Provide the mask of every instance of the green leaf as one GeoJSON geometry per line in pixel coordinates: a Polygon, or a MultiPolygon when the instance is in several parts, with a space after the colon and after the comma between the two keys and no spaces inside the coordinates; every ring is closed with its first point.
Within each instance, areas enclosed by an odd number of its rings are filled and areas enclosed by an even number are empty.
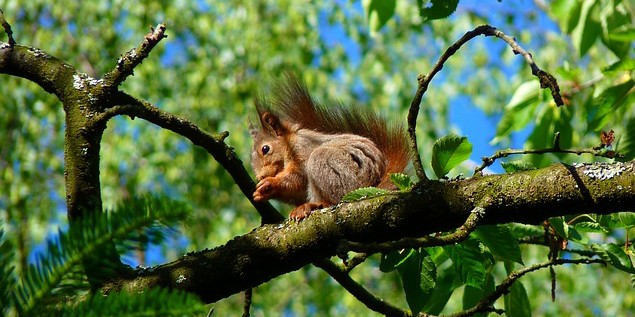
{"type": "Polygon", "coordinates": [[[602,34],[601,38],[604,45],[610,49],[614,54],[620,58],[627,56],[632,49],[631,41],[623,40],[627,37],[621,35],[626,34],[633,29],[632,21],[632,17],[629,11],[621,4],[614,6],[606,6],[601,12],[600,18],[602,27],[602,34]],[[616,36],[612,34],[616,34],[619,40],[615,40],[616,36]]]}
{"type": "Polygon", "coordinates": [[[615,244],[592,244],[591,249],[598,254],[598,256],[616,268],[623,271],[633,274],[635,273],[635,269],[629,256],[626,252],[622,246],[615,244]]]}
{"type": "Polygon", "coordinates": [[[448,17],[455,12],[459,2],[459,0],[430,0],[431,6],[429,7],[422,7],[422,3],[420,0],[419,4],[421,8],[420,11],[420,16],[426,21],[439,19],[443,19],[448,17]]]}
{"type": "Polygon", "coordinates": [[[622,161],[629,161],[635,159],[635,117],[630,117],[627,122],[624,133],[620,138],[619,144],[617,145],[616,150],[620,153],[624,155],[624,158],[620,159],[622,161]]]}
{"type": "Polygon", "coordinates": [[[482,289],[485,283],[485,276],[487,260],[483,254],[478,242],[473,239],[468,239],[459,244],[443,247],[450,257],[453,263],[456,273],[461,279],[463,283],[477,288],[482,289]]]}
{"type": "Polygon", "coordinates": [[[425,304],[430,293],[428,290],[427,294],[421,287],[421,276],[422,272],[421,267],[422,262],[421,255],[418,250],[412,250],[409,255],[402,263],[397,266],[397,269],[402,280],[402,285],[406,296],[406,300],[410,309],[414,315],[418,314],[425,304]]]}
{"type": "Polygon", "coordinates": [[[608,123],[614,118],[612,114],[622,106],[627,104],[628,97],[632,94],[632,90],[635,85],[635,81],[631,79],[618,85],[612,86],[606,89],[593,99],[592,103],[593,107],[589,113],[588,122],[589,120],[588,129],[595,131],[599,131],[605,128],[608,123]]]}
{"type": "MultiPolygon", "coordinates": [[[[483,297],[495,290],[495,286],[494,279],[492,274],[487,274],[485,287],[482,289],[476,288],[469,285],[465,285],[462,301],[463,309],[465,310],[471,308],[477,304],[483,297]]],[[[476,314],[475,316],[486,316],[485,312],[480,314],[476,314]]]]}
{"type": "Polygon", "coordinates": [[[447,135],[438,140],[434,144],[432,154],[432,166],[435,173],[439,178],[443,177],[452,169],[464,161],[468,159],[472,151],[472,144],[467,139],[467,137],[461,137],[454,135],[447,135]]]}
{"type": "Polygon", "coordinates": [[[582,6],[581,7],[582,2],[578,0],[554,0],[551,5],[551,10],[554,16],[559,17],[553,20],[558,22],[565,33],[570,33],[576,27],[579,22],[582,6]]]}
{"type": "Polygon", "coordinates": [[[390,173],[390,178],[393,183],[399,190],[404,191],[410,190],[413,186],[413,184],[412,180],[408,175],[401,173],[390,173]]]}
{"type": "Polygon", "coordinates": [[[504,225],[484,225],[479,227],[474,231],[474,235],[491,251],[493,255],[503,260],[512,261],[521,264],[523,264],[520,247],[517,241],[509,229],[509,228],[504,225]]]}
{"type": "Polygon", "coordinates": [[[367,198],[374,197],[389,193],[389,191],[384,189],[373,187],[363,187],[352,191],[344,196],[342,199],[342,202],[352,202],[367,198]]]}
{"type": "Polygon", "coordinates": [[[414,249],[406,249],[402,250],[398,250],[392,251],[386,254],[382,254],[381,257],[379,269],[385,273],[393,271],[400,265],[409,257],[414,255],[416,253],[414,249]]]}
{"type": "Polygon", "coordinates": [[[512,234],[516,239],[524,237],[529,237],[533,236],[544,235],[544,230],[542,226],[524,224],[516,223],[510,223],[506,225],[510,230],[512,234]]]}
{"type": "Polygon", "coordinates": [[[602,32],[601,25],[599,19],[599,9],[600,11],[599,3],[595,1],[583,1],[580,18],[576,27],[572,32],[572,37],[574,45],[582,58],[593,45],[602,32]]]}
{"type": "Polygon", "coordinates": [[[522,317],[526,316],[530,317],[532,316],[530,304],[526,289],[520,280],[516,280],[510,288],[510,292],[504,296],[504,302],[505,312],[507,316],[517,316],[522,317]]]}
{"type": "MultiPolygon", "coordinates": [[[[13,264],[14,256],[14,249],[10,241],[4,238],[4,230],[0,229],[0,311],[0,315],[6,316],[6,310],[13,306],[11,294],[15,288],[17,279],[14,271],[15,267],[13,264]]],[[[0,220],[0,228],[4,225],[0,220]]]]}
{"type": "Polygon", "coordinates": [[[577,231],[581,232],[594,233],[608,233],[608,229],[607,231],[603,226],[598,223],[590,222],[579,222],[581,223],[577,223],[573,226],[575,227],[577,231]]]}
{"type": "Polygon", "coordinates": [[[569,235],[569,227],[562,217],[553,217],[555,218],[550,218],[548,221],[556,233],[556,234],[562,238],[567,239],[569,235]]]}
{"type": "Polygon", "coordinates": [[[496,132],[496,138],[491,142],[494,144],[499,143],[502,138],[507,136],[513,131],[517,131],[522,129],[534,119],[533,112],[534,114],[540,101],[540,88],[538,80],[532,80],[522,84],[517,88],[508,104],[504,108],[503,116],[498,124],[496,132]]]}
{"type": "Polygon", "coordinates": [[[528,162],[521,160],[514,160],[516,161],[505,162],[501,162],[501,166],[502,166],[506,173],[511,173],[520,171],[533,170],[537,168],[534,165],[529,162],[528,162]]]}
{"type": "Polygon", "coordinates": [[[619,71],[630,71],[635,70],[635,59],[627,58],[618,61],[604,68],[603,71],[604,73],[619,71]]]}
{"type": "Polygon", "coordinates": [[[394,14],[396,6],[396,0],[366,0],[361,2],[362,4],[369,24],[369,28],[372,33],[379,31],[387,22],[394,14]]]}
{"type": "Polygon", "coordinates": [[[626,227],[631,227],[635,226],[635,213],[633,212],[618,212],[617,216],[620,222],[626,227]]]}
{"type": "Polygon", "coordinates": [[[437,271],[436,266],[433,260],[430,255],[425,251],[427,250],[422,250],[421,253],[423,257],[422,259],[421,274],[421,280],[420,285],[422,289],[428,298],[429,296],[436,285],[437,275],[437,271]]]}

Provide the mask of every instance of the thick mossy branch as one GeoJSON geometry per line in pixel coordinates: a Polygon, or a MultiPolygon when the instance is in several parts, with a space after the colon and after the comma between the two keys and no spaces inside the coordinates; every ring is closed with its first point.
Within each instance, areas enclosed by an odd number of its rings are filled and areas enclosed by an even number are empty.
{"type": "Polygon", "coordinates": [[[632,209],[635,204],[635,162],[610,164],[602,163],[583,165],[576,167],[559,164],[548,168],[511,174],[487,176],[463,180],[426,182],[425,188],[420,185],[408,193],[396,193],[318,211],[304,221],[262,226],[245,235],[236,237],[223,246],[210,250],[189,254],[174,262],[139,272],[136,278],[115,280],[105,287],[105,291],[124,289],[136,290],[148,287],[162,286],[186,290],[197,294],[206,302],[213,302],[336,254],[338,243],[342,240],[372,243],[398,240],[407,237],[418,237],[441,231],[448,231],[462,224],[474,208],[482,201],[489,201],[482,224],[495,224],[513,222],[538,223],[550,217],[589,212],[605,214],[632,209]]]}

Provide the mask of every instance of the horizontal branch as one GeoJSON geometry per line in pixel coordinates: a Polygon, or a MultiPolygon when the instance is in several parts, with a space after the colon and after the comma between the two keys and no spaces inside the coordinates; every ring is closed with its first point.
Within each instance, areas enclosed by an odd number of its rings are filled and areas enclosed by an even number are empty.
{"type": "Polygon", "coordinates": [[[550,217],[589,212],[604,214],[632,209],[635,204],[635,162],[583,164],[572,166],[559,164],[543,169],[500,175],[491,175],[463,180],[441,181],[429,181],[407,193],[395,193],[351,203],[343,203],[337,206],[317,211],[304,221],[262,226],[245,235],[236,237],[224,245],[211,250],[191,253],[171,263],[138,272],[135,278],[115,280],[105,287],[105,291],[125,289],[135,290],[156,286],[176,288],[196,293],[206,302],[212,302],[266,282],[273,278],[334,255],[341,240],[364,242],[377,242],[392,241],[407,237],[423,236],[436,232],[450,230],[462,224],[476,206],[486,206],[483,224],[499,224],[511,222],[538,223],[550,217]]]}

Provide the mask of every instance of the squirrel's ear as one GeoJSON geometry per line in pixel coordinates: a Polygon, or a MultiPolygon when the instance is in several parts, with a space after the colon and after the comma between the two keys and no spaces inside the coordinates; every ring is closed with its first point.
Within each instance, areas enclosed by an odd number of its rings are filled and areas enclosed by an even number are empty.
{"type": "Polygon", "coordinates": [[[265,130],[272,132],[277,136],[281,136],[287,134],[288,134],[288,130],[280,121],[276,116],[269,112],[264,112],[261,116],[261,122],[265,130]]]}

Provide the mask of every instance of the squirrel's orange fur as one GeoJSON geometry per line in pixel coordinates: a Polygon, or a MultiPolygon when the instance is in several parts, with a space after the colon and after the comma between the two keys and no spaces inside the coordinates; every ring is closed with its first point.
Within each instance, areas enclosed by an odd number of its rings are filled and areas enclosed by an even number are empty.
{"type": "Polygon", "coordinates": [[[260,123],[259,127],[250,126],[250,133],[254,141],[252,163],[258,182],[254,196],[255,201],[275,199],[295,205],[290,217],[298,220],[308,216],[313,209],[336,204],[344,194],[358,188],[371,186],[392,189],[389,173],[403,172],[409,161],[409,149],[405,131],[397,126],[389,126],[385,120],[369,110],[358,107],[346,107],[340,104],[328,108],[317,103],[309,94],[305,85],[289,75],[286,80],[274,90],[272,98],[260,98],[255,101],[260,123]]]}

